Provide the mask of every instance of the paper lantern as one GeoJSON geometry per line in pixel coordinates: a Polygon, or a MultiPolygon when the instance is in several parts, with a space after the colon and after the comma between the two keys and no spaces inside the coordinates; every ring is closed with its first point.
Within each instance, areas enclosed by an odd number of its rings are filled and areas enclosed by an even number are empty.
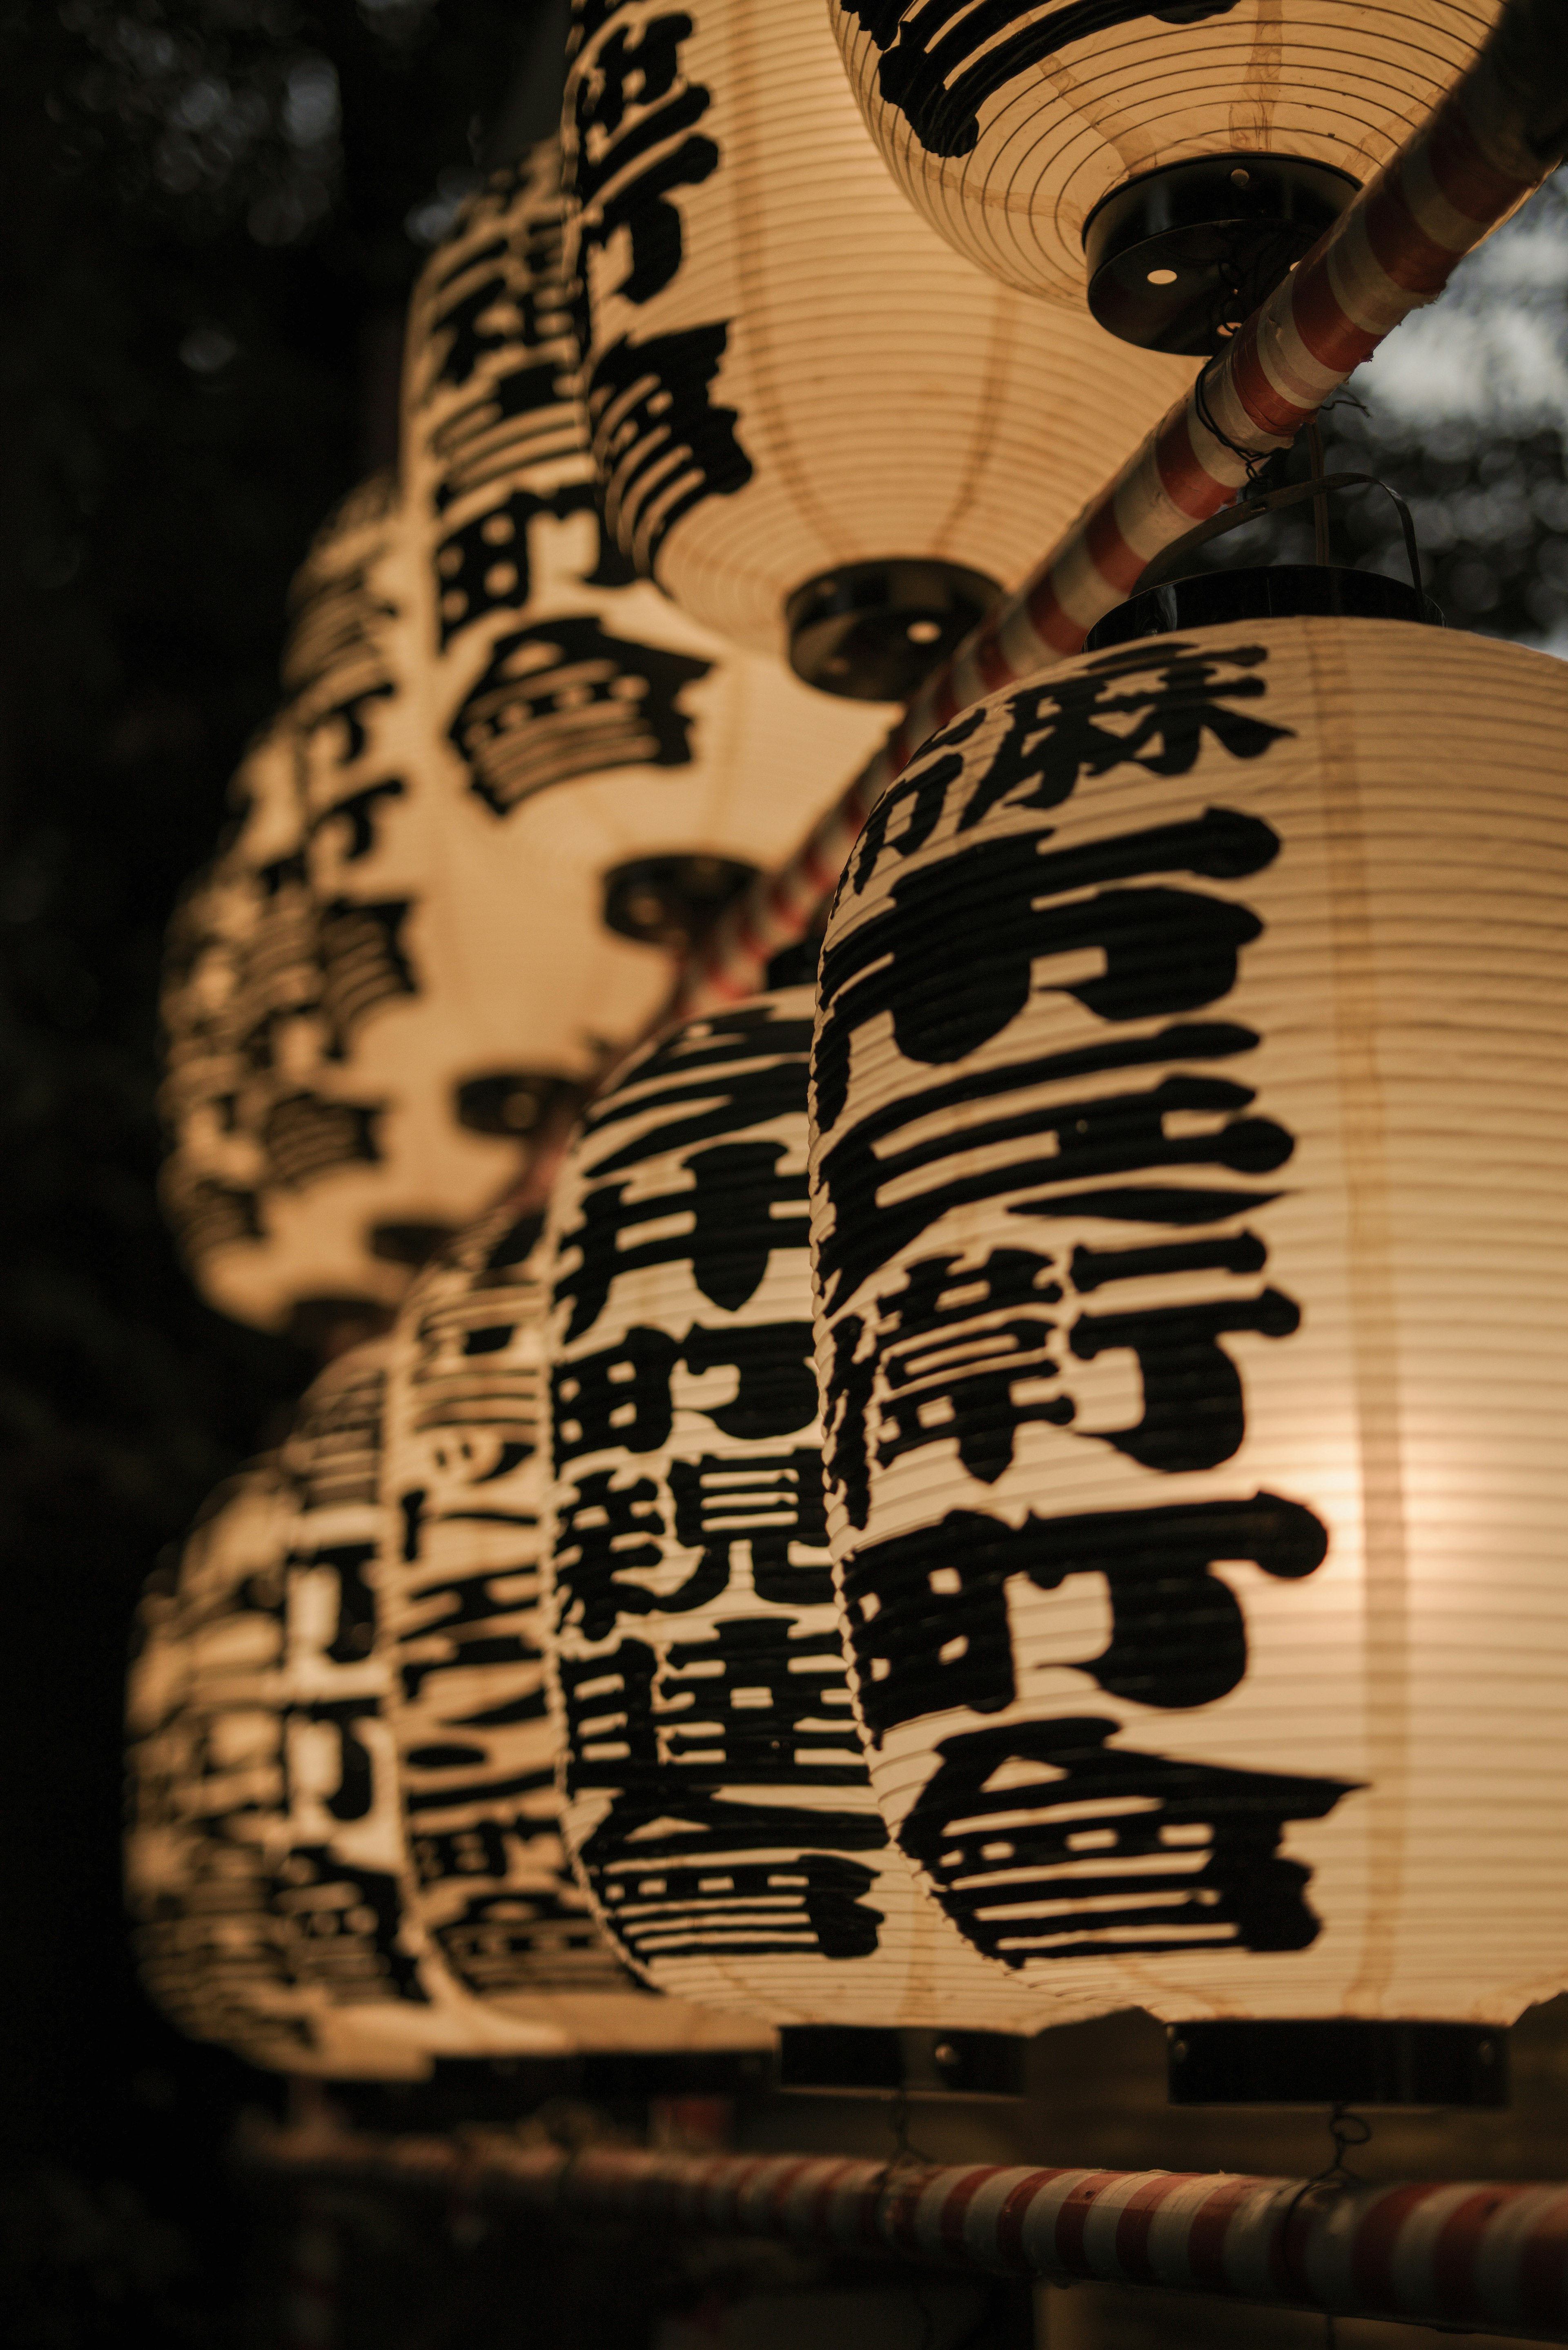
{"type": "Polygon", "coordinates": [[[490,2010],[557,2030],[563,2045],[584,2051],[767,2047],[768,2029],[654,1996],[618,1962],[566,1864],[556,1792],[556,1738],[547,1712],[543,1653],[550,1464],[542,1282],[535,1245],[540,1219],[504,1209],[470,1232],[422,1275],[402,1313],[389,1347],[384,1497],[389,1540],[379,1568],[380,1621],[390,1680],[403,1807],[416,1877],[415,1912],[456,1979],[490,2010]]]}
{"type": "Polygon", "coordinates": [[[189,2036],[224,2044],[257,2064],[314,2070],[318,2054],[292,1999],[253,1821],[278,1800],[281,1768],[276,1711],[271,1692],[282,1647],[282,1568],[290,1521],[286,1488],[272,1465],[261,1463],[222,1486],[198,1521],[183,1551],[179,1581],[156,1575],[140,1605],[127,1693],[128,1806],[124,1882],[142,1980],[156,2005],[189,2036]]]}
{"type": "Polygon", "coordinates": [[[1067,2013],[1052,1989],[1027,1994],[966,1948],[888,1842],[856,1736],[826,1550],[806,1243],[806,1066],[813,991],[796,984],[682,1027],[631,1063],[593,1106],[551,1201],[556,1617],[552,1662],[565,1750],[565,1836],[607,1928],[633,1963],[659,1988],[778,2023],[1033,2030],[1067,2013]]]}
{"type": "MultiPolygon", "coordinates": [[[[406,792],[386,802],[372,851],[349,868],[345,829],[330,827],[316,850],[319,889],[332,888],[324,858],[353,895],[413,896],[406,946],[462,1019],[451,1048],[463,1117],[504,1127],[509,1107],[591,1076],[657,1016],[671,983],[670,962],[742,878],[781,862],[840,783],[875,747],[884,718],[814,695],[774,660],[740,657],[681,613],[600,541],[571,298],[563,283],[559,144],[551,140],[490,181],[424,272],[411,304],[404,404],[405,538],[385,588],[399,672],[416,681],[423,712],[419,749],[405,761],[406,792]]],[[[407,1058],[420,1014],[392,1005],[359,1050],[407,1058]]]]}
{"type": "Polygon", "coordinates": [[[374,1346],[343,1356],[310,1389],[281,1452],[222,1491],[185,1551],[173,1596],[149,1595],[146,1645],[132,1675],[128,1722],[136,1803],[128,1849],[128,1889],[140,1918],[143,1969],[151,1992],[182,2027],[278,2069],[347,2077],[407,2078],[427,2074],[433,2057],[556,2053],[559,2033],[491,2013],[462,1992],[426,1939],[412,1910],[392,1736],[387,1716],[388,1667],[374,1645],[374,1582],[382,1534],[378,1490],[383,1362],[374,1346]]]}
{"type": "Polygon", "coordinates": [[[927,668],[968,631],[994,592],[1023,576],[1190,380],[1190,369],[1160,356],[1131,358],[1087,319],[1044,317],[950,252],[888,180],[847,89],[818,0],[702,0],[675,14],[636,0],[578,8],[568,75],[565,131],[576,258],[591,319],[585,385],[608,517],[620,546],[691,612],[748,647],[782,651],[827,690],[907,697],[927,668]]]}
{"type": "Polygon", "coordinates": [[[349,1290],[373,1304],[398,1277],[340,1230],[303,1259],[278,1241],[278,1208],[343,1166],[374,1159],[375,1107],[331,1102],[319,1083],[330,1042],[315,909],[306,872],[296,729],[285,719],[274,723],[247,752],[230,793],[237,813],[234,837],[187,892],[169,929],[161,996],[167,1069],[160,1104],[172,1146],[160,1181],[162,1201],[193,1275],[211,1302],[244,1319],[275,1323],[313,1298],[349,1290]]]}
{"type": "Polygon", "coordinates": [[[909,198],[953,246],[1009,286],[1076,306],[1089,286],[1095,313],[1114,331],[1162,349],[1202,351],[1251,312],[1470,63],[1498,13],[1498,0],[1180,0],[1167,8],[1125,0],[1092,6],[1008,0],[992,10],[966,10],[945,0],[830,0],[830,11],[853,87],[877,143],[909,198]]]}
{"type": "Polygon", "coordinates": [[[813,1209],[832,1529],[873,1776],[888,1821],[967,1937],[1016,1979],[1171,2017],[1505,2019],[1568,1981],[1568,1731],[1560,1697],[1568,1655],[1562,1417],[1567,1405],[1568,832],[1562,787],[1568,670],[1535,651],[1396,621],[1295,619],[1219,625],[1087,653],[980,705],[932,741],[880,804],[846,871],[825,951],[814,1073],[813,1209]]]}

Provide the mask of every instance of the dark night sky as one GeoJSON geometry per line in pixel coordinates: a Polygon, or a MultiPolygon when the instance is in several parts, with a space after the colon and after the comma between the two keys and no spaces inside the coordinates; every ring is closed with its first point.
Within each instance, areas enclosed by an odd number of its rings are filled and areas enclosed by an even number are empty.
{"type": "MultiPolygon", "coordinates": [[[[5,1643],[0,1762],[6,1873],[0,1953],[0,2296],[22,2350],[229,2340],[230,2222],[215,2153],[254,2076],[165,2031],[134,1989],[119,1908],[119,1707],[128,1623],[142,1579],[213,1483],[266,1435],[308,1372],[303,1357],[202,1309],[175,1263],[155,1206],[156,978],[162,927],[181,880],[211,852],[243,740],[273,707],[285,589],[316,523],[360,473],[392,455],[397,336],[409,283],[446,209],[527,115],[527,43],[544,0],[0,0],[0,1400],[5,1643]]],[[[1343,412],[1341,463],[1376,458],[1415,502],[1451,619],[1536,638],[1568,633],[1568,511],[1561,434],[1565,207],[1549,195],[1505,262],[1478,276],[1420,366],[1364,415],[1343,412]]],[[[1355,523],[1358,559],[1381,563],[1392,534],[1369,504],[1355,523]]]]}

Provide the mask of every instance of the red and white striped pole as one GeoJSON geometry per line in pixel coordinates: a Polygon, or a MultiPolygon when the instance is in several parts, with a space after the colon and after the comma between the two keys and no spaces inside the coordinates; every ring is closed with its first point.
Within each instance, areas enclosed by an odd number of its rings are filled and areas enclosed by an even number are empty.
{"type": "Polygon", "coordinates": [[[1551,2341],[1568,2340],[1568,2186],[1441,2181],[1396,2185],[1085,2168],[891,2166],[826,2157],[692,2156],[609,2148],[522,2148],[507,2138],[389,2139],[284,2132],[254,2140],[241,2157],[248,2168],[306,2179],[450,2198],[458,2189],[477,2205],[546,2209],[625,2227],[775,2238],[823,2251],[885,2252],[971,2272],[1147,2286],[1347,2316],[1390,2318],[1551,2341]]]}
{"type": "Polygon", "coordinates": [[[806,935],[876,801],[930,734],[984,695],[1079,651],[1093,623],[1127,597],[1159,552],[1232,500],[1254,463],[1288,445],[1330,396],[1408,313],[1436,299],[1460,260],[1534,188],[1568,149],[1568,0],[1510,0],[1470,70],[1259,309],[1043,562],[929,683],[876,754],[778,873],[760,879],[732,906],[683,974],[672,1016],[681,1019],[753,993],[771,957],[806,935]]]}

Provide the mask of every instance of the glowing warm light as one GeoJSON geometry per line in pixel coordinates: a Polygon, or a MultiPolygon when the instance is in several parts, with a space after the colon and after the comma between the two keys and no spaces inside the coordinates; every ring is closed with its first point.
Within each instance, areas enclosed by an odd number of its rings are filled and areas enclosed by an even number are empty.
{"type": "Polygon", "coordinates": [[[985,702],[933,740],[877,809],[848,867],[825,949],[814,1069],[813,1209],[831,1530],[873,1780],[887,1820],[961,1930],[1018,1985],[1169,2016],[1373,2016],[1502,2022],[1568,1981],[1567,1585],[1562,1426],[1568,1401],[1568,823],[1562,787],[1568,670],[1539,652],[1397,621],[1304,619],[1226,625],[1083,656],[985,702]]]}

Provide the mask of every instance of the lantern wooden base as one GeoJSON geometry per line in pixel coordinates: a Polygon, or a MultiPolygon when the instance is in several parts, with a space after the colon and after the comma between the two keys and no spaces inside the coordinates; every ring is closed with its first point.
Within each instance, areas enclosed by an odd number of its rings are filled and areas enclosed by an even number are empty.
{"type": "Polygon", "coordinates": [[[1276,154],[1229,153],[1175,163],[1126,182],[1102,200],[1085,223],[1083,243],[1090,276],[1087,304],[1098,323],[1119,338],[1145,348],[1192,356],[1213,354],[1329,228],[1358,190],[1356,181],[1331,165],[1276,154]]]}
{"type": "Polygon", "coordinates": [[[1306,2021],[1227,2021],[1171,2025],[1168,2033],[1169,2101],[1176,2105],[1365,2106],[1499,2109],[1509,2104],[1507,2031],[1495,2027],[1448,2022],[1333,2019],[1306,2021]]]}
{"type": "Polygon", "coordinates": [[[1002,593],[996,583],[983,574],[935,559],[886,559],[842,566],[804,582],[784,605],[791,667],[808,683],[830,694],[868,702],[908,702],[991,610],[1002,593]]]}

